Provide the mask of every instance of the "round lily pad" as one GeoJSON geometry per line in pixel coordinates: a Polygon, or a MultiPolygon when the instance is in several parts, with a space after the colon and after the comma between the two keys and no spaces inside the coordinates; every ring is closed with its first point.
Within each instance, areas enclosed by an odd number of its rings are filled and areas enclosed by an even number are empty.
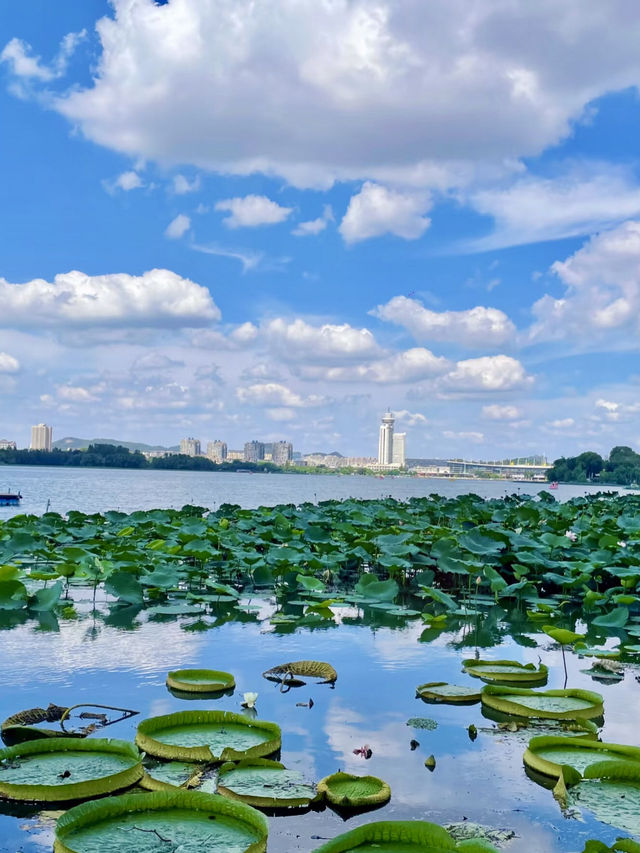
{"type": "Polygon", "coordinates": [[[579,689],[556,689],[539,691],[523,688],[515,688],[496,685],[488,685],[482,689],[481,697],[483,706],[510,716],[549,719],[594,719],[603,716],[603,697],[596,692],[579,689]]]}
{"type": "Polygon", "coordinates": [[[217,795],[198,792],[162,791],[146,794],[132,794],[95,801],[74,807],[57,820],[54,853],[101,853],[106,850],[121,853],[152,853],[179,849],[181,853],[209,853],[213,850],[223,850],[227,853],[265,853],[268,827],[264,816],[245,804],[230,801],[217,795]]]}
{"type": "Polygon", "coordinates": [[[184,711],[150,718],[140,722],[135,740],[139,747],[150,755],[170,760],[210,762],[264,757],[278,750],[281,744],[281,729],[272,722],[250,719],[243,715],[220,711],[184,711]]]}
{"type": "Polygon", "coordinates": [[[145,772],[139,783],[141,787],[151,791],[166,790],[174,790],[178,788],[196,787],[195,780],[201,775],[203,765],[194,763],[177,761],[155,761],[144,765],[145,772]]]}
{"type": "MultiPolygon", "coordinates": [[[[640,836],[640,771],[628,778],[629,774],[623,774],[623,778],[617,778],[615,773],[610,777],[603,779],[585,779],[568,789],[567,798],[569,806],[591,811],[598,820],[624,830],[636,836],[640,836]]],[[[640,849],[640,845],[638,848],[627,847],[619,849],[640,849]]]]}
{"type": "Polygon", "coordinates": [[[587,769],[592,765],[607,762],[637,762],[640,772],[640,748],[626,745],[605,743],[588,739],[557,736],[542,736],[531,739],[523,757],[526,767],[543,775],[558,779],[567,766],[581,775],[587,775],[587,769]]]}
{"type": "Polygon", "coordinates": [[[169,688],[176,691],[188,693],[214,693],[226,691],[235,687],[235,681],[232,674],[222,671],[202,669],[186,669],[169,672],[166,683],[169,688]]]}
{"type": "Polygon", "coordinates": [[[483,841],[476,845],[473,841],[463,841],[458,846],[452,836],[443,828],[435,824],[423,821],[382,821],[361,826],[337,837],[316,849],[313,853],[450,853],[457,850],[464,850],[468,853],[498,853],[496,848],[483,841]]]}
{"type": "Polygon", "coordinates": [[[221,766],[218,773],[218,792],[224,796],[258,807],[269,808],[305,807],[318,797],[315,785],[306,782],[300,772],[288,770],[281,763],[264,759],[247,759],[236,764],[228,763],[221,766]]]}
{"type": "Polygon", "coordinates": [[[361,809],[376,805],[382,805],[390,800],[391,792],[389,784],[374,776],[361,776],[338,772],[321,780],[318,784],[318,793],[326,797],[327,801],[333,805],[348,809],[361,809]]]}
{"type": "Polygon", "coordinates": [[[81,740],[73,738],[57,738],[53,739],[40,739],[19,744],[0,751],[0,795],[9,799],[24,801],[58,802],[86,799],[120,790],[135,784],[143,775],[141,756],[134,745],[125,741],[109,739],[81,740]]]}
{"type": "Polygon", "coordinates": [[[426,702],[437,703],[473,704],[481,700],[481,690],[477,688],[473,687],[453,685],[446,682],[432,682],[418,686],[416,695],[426,702]]]}
{"type": "Polygon", "coordinates": [[[530,684],[542,685],[547,683],[548,669],[543,663],[537,669],[534,664],[523,664],[516,661],[506,660],[477,660],[473,658],[463,660],[463,669],[469,674],[488,682],[530,684]]]}

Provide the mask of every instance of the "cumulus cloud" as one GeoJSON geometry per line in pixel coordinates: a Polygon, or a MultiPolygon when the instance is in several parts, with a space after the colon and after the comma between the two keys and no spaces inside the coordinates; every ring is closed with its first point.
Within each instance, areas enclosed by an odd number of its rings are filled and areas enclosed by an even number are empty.
{"type": "Polygon", "coordinates": [[[471,347],[488,347],[501,346],[515,338],[516,328],[505,313],[498,309],[478,306],[468,310],[436,312],[426,308],[417,300],[403,296],[395,296],[386,304],[377,306],[371,313],[378,318],[405,327],[417,341],[428,341],[433,340],[454,343],[471,347]]]}
{"type": "Polygon", "coordinates": [[[241,402],[256,406],[263,406],[273,408],[302,408],[319,406],[327,402],[325,398],[317,395],[303,396],[282,384],[274,382],[266,382],[238,388],[235,395],[241,402]]]}
{"type": "Polygon", "coordinates": [[[586,348],[608,343],[617,348],[628,347],[637,348],[640,338],[640,221],[629,221],[612,230],[594,236],[581,248],[567,259],[553,264],[552,270],[565,287],[565,292],[559,299],[547,294],[535,303],[532,309],[535,319],[530,331],[531,341],[571,338],[578,347],[586,348]]]}
{"type": "Polygon", "coordinates": [[[555,430],[559,430],[568,429],[574,427],[576,422],[573,418],[568,417],[563,419],[557,419],[549,422],[545,425],[555,430]]]}
{"type": "Polygon", "coordinates": [[[595,403],[596,415],[602,419],[609,422],[627,422],[636,418],[640,410],[640,403],[627,404],[615,401],[603,399],[598,399],[595,403]]]}
{"type": "Polygon", "coordinates": [[[99,397],[97,396],[88,389],[81,386],[76,386],[64,385],[57,388],[56,392],[59,399],[67,402],[78,403],[88,403],[98,401],[99,397]]]}
{"type": "Polygon", "coordinates": [[[430,225],[430,219],[423,215],[431,205],[428,195],[414,192],[404,193],[367,181],[358,193],[351,198],[346,212],[339,226],[339,230],[346,243],[353,243],[390,233],[408,240],[418,239],[430,225]]]}
{"type": "Polygon", "coordinates": [[[444,374],[452,365],[446,358],[436,356],[429,350],[422,348],[414,348],[365,364],[325,368],[311,367],[300,368],[300,374],[310,379],[317,378],[339,382],[355,381],[370,382],[383,384],[413,382],[444,374]]]}
{"type": "Polygon", "coordinates": [[[200,189],[200,177],[196,176],[191,182],[183,174],[178,174],[173,177],[172,184],[172,190],[174,194],[179,195],[187,194],[196,191],[200,189]]]}
{"type": "Polygon", "coordinates": [[[14,357],[4,352],[0,352],[0,373],[14,373],[18,371],[20,366],[19,361],[14,357]]]}
{"type": "Polygon", "coordinates": [[[229,228],[254,227],[278,224],[287,219],[293,209],[284,207],[279,205],[265,196],[251,194],[244,197],[237,197],[219,201],[215,206],[216,211],[228,211],[230,215],[223,219],[223,223],[229,228]]]}
{"type": "Polygon", "coordinates": [[[10,65],[12,73],[19,78],[44,82],[49,82],[64,75],[67,69],[68,61],[78,45],[86,36],[86,30],[76,33],[72,32],[65,35],[60,44],[58,52],[50,66],[43,63],[41,58],[32,54],[30,45],[18,38],[12,38],[5,46],[0,54],[0,62],[4,62],[10,65]]]}
{"type": "Polygon", "coordinates": [[[15,284],[0,278],[0,328],[20,328],[119,327],[194,327],[204,325],[220,319],[220,312],[208,289],[165,269],[154,269],[137,276],[120,273],[92,276],[77,271],[56,275],[52,283],[38,278],[23,284],[15,284]]]}
{"type": "Polygon", "coordinates": [[[477,431],[457,431],[445,430],[443,432],[443,436],[448,439],[462,439],[466,441],[471,441],[478,444],[484,442],[484,434],[477,431]]]}
{"type": "Polygon", "coordinates": [[[640,23],[632,3],[585,4],[579,0],[471,4],[466,0],[405,0],[362,0],[358,3],[274,0],[266,5],[248,0],[184,0],[162,4],[139,0],[112,0],[112,12],[96,23],[102,51],[90,86],[75,86],[59,97],[55,106],[95,142],[120,151],[167,163],[188,163],[221,172],[278,174],[301,185],[325,185],[334,178],[433,181],[434,177],[450,181],[470,168],[500,164],[537,153],[568,135],[590,101],[610,91],[638,85],[640,23]]]}
{"type": "Polygon", "coordinates": [[[458,361],[455,366],[441,381],[441,387],[445,390],[456,392],[502,392],[530,387],[533,383],[533,377],[528,375],[523,365],[517,360],[511,357],[503,355],[488,356],[458,361]]]}
{"type": "Polygon", "coordinates": [[[331,205],[324,205],[323,215],[315,219],[299,223],[292,231],[293,236],[314,236],[326,229],[328,223],[334,220],[333,211],[331,205]]]}
{"type": "Polygon", "coordinates": [[[189,216],[182,214],[178,214],[168,225],[164,233],[169,239],[179,239],[191,228],[191,220],[189,216]]]}
{"type": "Polygon", "coordinates": [[[397,421],[404,423],[411,427],[416,426],[419,424],[427,424],[428,422],[427,418],[421,413],[414,413],[408,410],[396,410],[394,413],[397,421]]]}
{"type": "Polygon", "coordinates": [[[143,182],[137,172],[133,171],[127,171],[120,174],[115,181],[115,186],[125,191],[129,191],[135,189],[140,188],[144,186],[143,182]]]}
{"type": "Polygon", "coordinates": [[[342,363],[346,360],[375,358],[382,352],[371,332],[365,328],[357,329],[347,324],[324,324],[320,326],[314,326],[299,318],[293,321],[288,321],[282,318],[277,318],[265,323],[263,329],[265,337],[270,346],[285,360],[297,362],[342,363]]]}
{"type": "Polygon", "coordinates": [[[482,407],[482,413],[483,417],[490,420],[501,421],[513,421],[522,417],[522,410],[515,406],[511,405],[490,404],[482,407]]]}

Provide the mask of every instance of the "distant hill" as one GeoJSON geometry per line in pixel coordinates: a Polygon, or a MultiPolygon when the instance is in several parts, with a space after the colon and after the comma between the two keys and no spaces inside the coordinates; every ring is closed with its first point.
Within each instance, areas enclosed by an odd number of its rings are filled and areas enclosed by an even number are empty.
{"type": "Polygon", "coordinates": [[[66,450],[86,449],[91,444],[102,444],[125,447],[132,451],[138,450],[143,451],[166,450],[179,450],[179,446],[173,446],[168,448],[160,445],[151,445],[143,443],[105,438],[100,438],[86,439],[74,437],[66,437],[53,442],[53,448],[57,449],[66,450]]]}
{"type": "Polygon", "coordinates": [[[313,455],[320,456],[334,456],[343,458],[343,454],[342,454],[337,451],[329,452],[329,453],[317,451],[313,451],[308,453],[304,453],[303,456],[313,455]]]}

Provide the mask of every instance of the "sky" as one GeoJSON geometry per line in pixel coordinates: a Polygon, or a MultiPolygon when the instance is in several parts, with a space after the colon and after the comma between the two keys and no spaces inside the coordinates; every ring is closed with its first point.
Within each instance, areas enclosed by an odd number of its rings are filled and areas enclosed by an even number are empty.
{"type": "Polygon", "coordinates": [[[590,449],[606,454],[613,445],[640,446],[640,187],[639,158],[640,13],[634,0],[586,3],[582,0],[248,0],[26,0],[3,3],[0,35],[0,435],[27,447],[31,423],[50,423],[55,436],[104,437],[174,446],[183,436],[225,440],[233,449],[252,439],[293,441],[295,450],[376,456],[379,419],[388,406],[407,435],[407,456],[491,459],[542,453],[552,459],[590,449]]]}

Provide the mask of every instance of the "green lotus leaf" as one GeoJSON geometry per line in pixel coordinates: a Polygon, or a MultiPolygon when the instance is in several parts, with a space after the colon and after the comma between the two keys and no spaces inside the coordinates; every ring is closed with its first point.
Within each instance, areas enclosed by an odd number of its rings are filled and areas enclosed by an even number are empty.
{"type": "Polygon", "coordinates": [[[360,578],[355,588],[356,592],[361,593],[368,599],[379,601],[393,601],[396,597],[399,591],[398,584],[392,579],[381,581],[374,575],[370,574],[363,574],[360,578]]]}
{"type": "Polygon", "coordinates": [[[546,684],[549,669],[542,663],[537,669],[534,664],[524,664],[510,660],[485,660],[472,658],[463,660],[462,663],[464,671],[473,676],[489,682],[499,682],[529,684],[546,684]]]}
{"type": "Polygon", "coordinates": [[[184,711],[150,718],[139,723],[135,742],[149,755],[164,759],[209,762],[262,757],[273,753],[281,747],[281,730],[275,723],[251,719],[244,715],[221,711],[184,711]]]}
{"type": "Polygon", "coordinates": [[[334,683],[337,679],[337,672],[331,664],[325,662],[309,660],[301,660],[282,664],[271,668],[263,673],[263,677],[273,680],[281,681],[290,676],[306,676],[321,679],[321,683],[334,683]]]}
{"type": "Polygon", "coordinates": [[[595,719],[603,715],[603,697],[595,692],[578,689],[556,689],[539,691],[523,688],[515,688],[498,685],[486,685],[482,691],[481,697],[483,705],[494,710],[511,716],[560,720],[565,719],[595,719]]]}
{"type": "Polygon", "coordinates": [[[203,765],[194,763],[174,761],[155,761],[144,766],[145,772],[139,783],[141,787],[151,791],[168,790],[174,790],[178,788],[189,788],[196,787],[203,771],[203,765]]]}
{"type": "Polygon", "coordinates": [[[108,739],[81,740],[74,738],[45,738],[18,744],[0,751],[0,795],[13,800],[47,802],[79,800],[98,796],[129,787],[137,782],[143,775],[141,756],[133,744],[120,740],[108,739]]]}
{"type": "Polygon", "coordinates": [[[603,627],[616,628],[620,628],[625,626],[629,618],[629,609],[621,605],[610,612],[597,617],[592,620],[592,625],[603,627]]]}
{"type": "MultiPolygon", "coordinates": [[[[567,798],[568,805],[576,808],[589,810],[598,820],[619,828],[636,836],[640,836],[640,784],[614,780],[585,780],[569,790],[567,798]]],[[[604,850],[621,851],[640,851],[640,843],[633,847],[628,845],[622,846],[617,844],[604,850]]]]}
{"type": "Polygon", "coordinates": [[[330,804],[346,809],[356,810],[386,803],[390,799],[391,793],[389,785],[379,778],[372,776],[360,776],[341,772],[337,772],[321,780],[317,787],[319,794],[325,796],[330,804]]]}
{"type": "Polygon", "coordinates": [[[436,729],[438,725],[436,721],[429,718],[410,718],[406,723],[406,725],[417,729],[434,730],[436,729]]]}
{"type": "Polygon", "coordinates": [[[224,796],[242,801],[250,805],[261,808],[273,808],[306,807],[317,798],[318,794],[315,785],[306,782],[300,772],[288,770],[281,763],[265,759],[248,759],[236,763],[225,763],[218,770],[217,791],[224,796]]]}
{"type": "Polygon", "coordinates": [[[383,821],[364,825],[337,837],[316,849],[313,853],[447,853],[458,850],[468,853],[498,853],[496,848],[481,841],[461,841],[458,845],[449,833],[437,824],[421,821],[383,821]]]}
{"type": "Polygon", "coordinates": [[[562,645],[570,645],[579,640],[583,640],[585,635],[571,631],[567,629],[559,628],[552,625],[543,625],[542,630],[551,638],[562,645]]]}
{"type": "Polygon", "coordinates": [[[29,599],[29,609],[37,611],[51,611],[58,603],[62,594],[63,588],[63,582],[59,581],[50,587],[41,589],[36,592],[34,596],[29,599]]]}
{"type": "Polygon", "coordinates": [[[187,693],[214,693],[228,690],[235,687],[234,677],[228,672],[204,669],[186,669],[171,671],[167,677],[166,684],[171,689],[187,693]]]}
{"type": "Polygon", "coordinates": [[[156,853],[161,850],[179,850],[183,853],[208,853],[215,849],[231,853],[265,853],[268,828],[265,817],[249,806],[214,794],[186,791],[160,791],[146,794],[129,794],[86,803],[71,809],[57,820],[54,853],[102,853],[107,850],[122,853],[156,853]]]}
{"type": "Polygon", "coordinates": [[[25,585],[20,581],[16,579],[0,580],[0,610],[18,610],[26,607],[28,594],[25,585]]]}
{"type": "Polygon", "coordinates": [[[525,765],[530,769],[550,778],[558,778],[564,765],[570,767],[584,775],[590,765],[605,762],[637,762],[640,770],[640,748],[626,745],[605,743],[585,738],[575,738],[543,736],[531,739],[523,757],[525,765]]]}
{"type": "Polygon", "coordinates": [[[472,704],[481,700],[481,690],[473,687],[453,685],[446,682],[431,682],[418,686],[416,695],[427,702],[437,703],[472,704]]]}

